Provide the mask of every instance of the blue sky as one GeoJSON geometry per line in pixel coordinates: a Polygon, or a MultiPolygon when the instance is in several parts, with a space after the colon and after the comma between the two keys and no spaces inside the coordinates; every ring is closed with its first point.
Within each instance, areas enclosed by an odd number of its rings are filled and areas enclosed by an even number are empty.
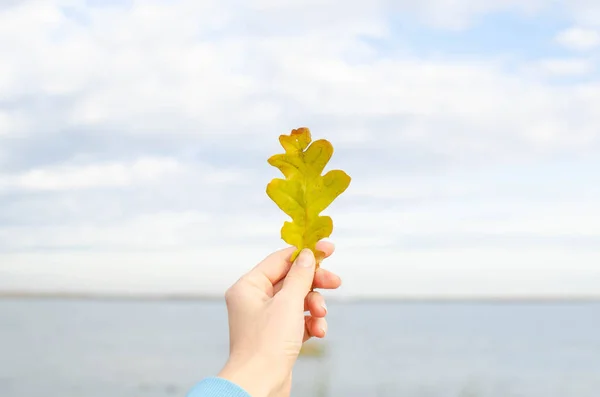
{"type": "Polygon", "coordinates": [[[326,212],[334,218],[336,254],[325,264],[345,279],[338,296],[600,295],[600,5],[590,0],[564,2],[493,0],[370,1],[146,1],[142,2],[60,0],[54,1],[0,1],[0,204],[0,290],[86,291],[116,293],[222,293],[239,275],[282,244],[278,234],[285,217],[264,193],[267,182],[278,174],[265,160],[281,150],[276,137],[302,125],[310,128],[315,138],[329,138],[336,150],[329,168],[343,168],[354,178],[350,187],[326,212]]]}

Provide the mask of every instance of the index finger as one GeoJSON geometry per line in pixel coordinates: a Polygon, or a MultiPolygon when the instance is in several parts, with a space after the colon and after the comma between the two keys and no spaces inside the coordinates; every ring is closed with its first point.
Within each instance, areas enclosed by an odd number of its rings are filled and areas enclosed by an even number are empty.
{"type": "MultiPolygon", "coordinates": [[[[249,272],[248,276],[263,276],[273,285],[283,279],[288,272],[291,266],[290,258],[296,250],[296,248],[292,246],[272,253],[257,265],[249,272]]],[[[335,247],[331,242],[325,241],[319,241],[316,246],[316,249],[324,253],[325,258],[329,257],[334,251],[335,247]]]]}

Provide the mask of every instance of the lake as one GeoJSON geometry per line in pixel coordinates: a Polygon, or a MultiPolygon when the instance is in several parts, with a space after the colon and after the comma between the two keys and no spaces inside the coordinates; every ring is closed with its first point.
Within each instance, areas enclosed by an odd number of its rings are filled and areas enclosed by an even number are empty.
{"type": "MultiPolygon", "coordinates": [[[[296,368],[292,395],[296,397],[341,397],[388,396],[401,397],[600,397],[600,303],[372,303],[329,303],[329,330],[323,357],[302,357],[296,368]]],[[[215,374],[225,361],[228,350],[227,320],[224,304],[217,301],[147,301],[31,299],[0,299],[0,397],[133,397],[137,396],[162,397],[183,396],[201,378],[215,374]]]]}

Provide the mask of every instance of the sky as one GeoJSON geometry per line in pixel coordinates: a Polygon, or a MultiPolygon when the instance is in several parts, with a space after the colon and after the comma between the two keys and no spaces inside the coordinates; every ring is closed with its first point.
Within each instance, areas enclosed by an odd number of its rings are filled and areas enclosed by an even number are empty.
{"type": "Polygon", "coordinates": [[[393,297],[600,295],[600,3],[594,0],[545,1],[489,0],[356,1],[352,0],[196,0],[166,1],[74,0],[0,1],[0,290],[151,294],[219,294],[272,251],[286,246],[278,234],[286,217],[265,194],[266,183],[280,174],[266,160],[282,150],[277,137],[299,127],[309,127],[315,139],[327,138],[336,150],[327,169],[342,168],[353,178],[350,187],[323,213],[333,217],[336,252],[322,266],[341,275],[345,285],[331,295],[393,297]]]}

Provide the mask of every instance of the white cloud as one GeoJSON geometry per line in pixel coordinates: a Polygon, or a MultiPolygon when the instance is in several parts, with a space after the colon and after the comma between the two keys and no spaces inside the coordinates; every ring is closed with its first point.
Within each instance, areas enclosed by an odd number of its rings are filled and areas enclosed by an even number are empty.
{"type": "Polygon", "coordinates": [[[0,112],[0,135],[7,135],[12,132],[13,128],[14,130],[13,124],[12,117],[5,112],[0,112]]]}
{"type": "Polygon", "coordinates": [[[537,70],[538,70],[545,74],[552,76],[584,76],[594,71],[594,65],[590,60],[586,59],[546,59],[539,62],[537,70]]]}
{"type": "MultiPolygon", "coordinates": [[[[597,295],[600,291],[597,281],[599,274],[596,264],[600,258],[600,252],[575,252],[558,248],[518,249],[469,248],[422,251],[405,251],[384,247],[354,247],[352,239],[337,244],[337,252],[323,266],[340,274],[344,281],[343,289],[332,294],[336,297],[369,295],[390,297],[397,296],[485,296],[512,295],[531,296],[564,295],[597,295]],[[564,272],[565,263],[569,263],[569,272],[564,272]]],[[[56,252],[49,256],[48,252],[4,254],[0,257],[4,262],[0,288],[31,288],[34,282],[38,289],[123,293],[201,293],[222,294],[230,284],[277,246],[261,243],[249,245],[220,246],[213,248],[141,251],[77,252],[56,252]]]]}
{"type": "Polygon", "coordinates": [[[117,163],[98,164],[79,166],[60,166],[47,169],[35,169],[19,175],[9,176],[0,176],[0,187],[30,190],[71,190],[91,188],[121,187],[134,185],[140,183],[146,183],[155,181],[177,172],[181,169],[181,165],[174,159],[143,158],[129,164],[117,163]]]}
{"type": "Polygon", "coordinates": [[[596,47],[600,46],[600,33],[598,30],[578,27],[573,27],[560,32],[555,38],[556,42],[572,50],[583,51],[590,50],[596,47]]]}
{"type": "Polygon", "coordinates": [[[600,4],[594,0],[571,0],[563,4],[567,12],[572,15],[573,19],[579,24],[584,26],[600,28],[600,4]]]}
{"type": "Polygon", "coordinates": [[[515,0],[494,0],[488,1],[466,0],[428,0],[417,2],[406,1],[396,2],[389,2],[395,5],[401,11],[410,11],[415,12],[433,27],[443,28],[457,30],[463,30],[469,27],[479,17],[497,12],[510,12],[527,15],[530,15],[544,8],[546,4],[540,0],[521,1],[515,0]]]}
{"type": "MultiPolygon", "coordinates": [[[[330,20],[318,20],[283,34],[246,32],[220,33],[219,29],[235,29],[236,13],[227,14],[214,3],[204,7],[208,15],[219,15],[220,24],[203,25],[209,18],[188,1],[176,6],[148,3],[130,8],[79,9],[89,20],[88,25],[67,18],[49,4],[41,11],[33,5],[20,7],[0,21],[11,41],[4,44],[3,53],[14,54],[7,59],[17,85],[2,90],[7,97],[26,95],[49,98],[73,95],[75,97],[48,113],[37,111],[27,120],[33,120],[30,131],[57,131],[63,128],[108,128],[130,134],[157,133],[211,135],[248,134],[262,140],[271,135],[270,131],[288,130],[291,125],[309,123],[318,128],[318,120],[323,114],[343,120],[330,132],[332,139],[345,140],[347,127],[353,128],[358,142],[376,138],[392,141],[399,136],[409,136],[437,150],[436,142],[456,153],[455,145],[461,145],[461,157],[487,146],[500,156],[499,142],[521,141],[533,147],[567,150],[572,146],[588,145],[599,138],[596,130],[598,98],[582,94],[577,87],[555,87],[507,72],[498,60],[478,60],[428,59],[406,56],[377,59],[358,37],[362,34],[388,34],[383,27],[376,30],[371,26],[386,26],[382,4],[351,7],[353,18],[370,22],[362,25],[345,22],[332,31],[330,20]],[[383,117],[395,117],[403,123],[391,121],[381,130],[372,121],[383,117]],[[26,21],[30,13],[37,16],[37,25],[28,29],[17,21],[26,21]],[[457,128],[451,142],[445,142],[446,128],[457,128]],[[570,119],[580,120],[577,129],[568,124],[570,119]],[[23,45],[32,42],[31,37],[37,37],[35,47],[23,45]],[[215,39],[191,40],[204,35],[215,39]]],[[[583,61],[549,61],[542,65],[549,72],[566,74],[583,73],[587,67],[583,61]]],[[[464,9],[471,10],[475,3],[465,2],[464,9]]],[[[507,144],[504,156],[514,150],[507,144]]],[[[294,10],[281,6],[278,12],[294,10]]],[[[497,3],[502,7],[516,4],[497,3]]]]}
{"type": "MultiPolygon", "coordinates": [[[[402,47],[387,14],[395,10],[442,28],[465,29],[479,16],[505,10],[531,14],[545,5],[540,2],[494,1],[361,2],[332,0],[313,8],[302,2],[263,1],[231,7],[229,3],[188,1],[136,3],[132,7],[106,6],[90,8],[80,1],[59,2],[69,10],[65,15],[55,2],[23,2],[0,12],[0,159],[3,169],[0,178],[0,287],[135,290],[222,291],[226,285],[278,244],[283,216],[264,194],[264,185],[278,173],[267,165],[266,157],[281,150],[275,137],[297,126],[308,125],[316,137],[328,137],[337,149],[332,164],[347,169],[355,181],[331,211],[340,252],[329,263],[347,279],[346,293],[563,293],[599,291],[586,280],[596,277],[600,215],[597,206],[597,162],[580,160],[587,154],[596,159],[600,136],[600,82],[593,73],[594,59],[505,60],[482,54],[464,57],[446,51],[435,57],[415,55],[416,49],[402,47]],[[566,176],[544,162],[565,158],[573,173],[566,176]],[[400,45],[389,51],[366,44],[365,36],[400,45]],[[555,76],[587,78],[585,82],[554,84],[555,76]]],[[[571,29],[556,38],[561,44],[581,49],[594,47],[591,31],[571,29]]]]}
{"type": "Polygon", "coordinates": [[[376,248],[360,250],[354,249],[349,245],[338,246],[340,252],[333,267],[343,275],[345,285],[343,293],[348,295],[403,296],[485,296],[514,295],[523,296],[588,295],[597,296],[600,291],[597,282],[600,273],[595,265],[600,258],[598,253],[579,253],[552,248],[534,249],[512,249],[508,250],[487,248],[446,249],[431,251],[410,252],[376,248]],[[569,263],[570,269],[569,273],[564,272],[565,263],[569,263]]]}
{"type": "MultiPolygon", "coordinates": [[[[333,217],[335,226],[333,237],[338,252],[327,263],[327,267],[341,274],[346,285],[340,295],[472,295],[527,294],[535,296],[558,294],[600,294],[599,285],[587,281],[597,276],[600,211],[593,197],[595,191],[580,184],[568,185],[563,181],[569,177],[558,175],[536,187],[517,188],[519,180],[511,179],[503,182],[497,177],[483,185],[475,179],[459,179],[458,175],[451,174],[439,180],[428,178],[419,183],[418,178],[395,181],[413,187],[408,192],[388,190],[374,182],[371,197],[397,202],[399,198],[418,199],[405,207],[386,208],[386,200],[362,209],[348,206],[352,198],[369,197],[360,182],[326,212],[333,217]],[[530,193],[544,191],[537,199],[530,193]],[[431,201],[431,193],[442,195],[431,201]]],[[[222,211],[156,211],[112,221],[40,226],[15,225],[0,229],[0,241],[9,242],[0,253],[0,263],[5,274],[0,280],[0,288],[43,286],[74,291],[84,290],[117,292],[188,293],[210,292],[219,294],[240,275],[269,252],[281,246],[279,228],[286,217],[272,205],[269,210],[237,213],[222,211]]],[[[490,170],[482,170],[481,175],[494,176],[490,170]]],[[[267,195],[262,195],[261,202],[268,203],[267,195]]]]}
{"type": "Polygon", "coordinates": [[[208,164],[183,164],[175,158],[161,158],[143,157],[134,161],[128,162],[111,162],[82,165],[65,165],[34,169],[15,175],[0,175],[0,189],[29,191],[73,191],[85,189],[134,187],[140,185],[153,185],[164,184],[173,179],[183,180],[189,183],[193,177],[194,182],[203,185],[236,184],[246,184],[251,181],[249,173],[241,170],[217,168],[208,164]]]}

